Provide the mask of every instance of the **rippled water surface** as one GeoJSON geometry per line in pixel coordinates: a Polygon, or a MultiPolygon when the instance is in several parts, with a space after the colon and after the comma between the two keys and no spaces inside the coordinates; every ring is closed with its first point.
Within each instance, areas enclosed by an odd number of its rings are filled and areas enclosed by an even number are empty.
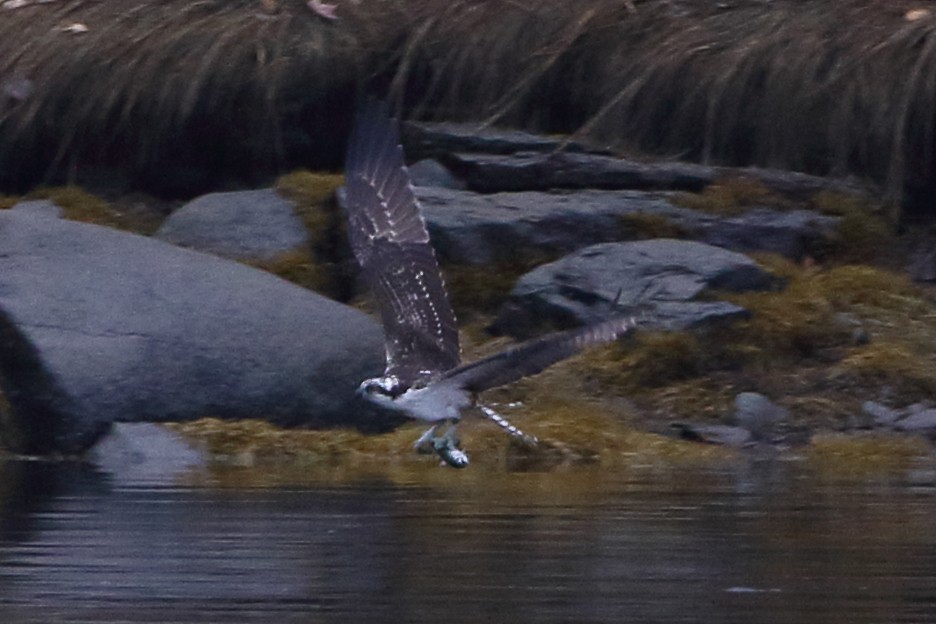
{"type": "Polygon", "coordinates": [[[603,473],[595,468],[539,475],[437,469],[425,478],[357,477],[351,480],[309,470],[304,478],[257,478],[256,471],[230,469],[163,482],[119,479],[84,465],[28,462],[4,465],[0,490],[0,622],[448,622],[936,622],[936,490],[888,478],[841,482],[817,479],[790,466],[769,462],[725,469],[603,473]]]}

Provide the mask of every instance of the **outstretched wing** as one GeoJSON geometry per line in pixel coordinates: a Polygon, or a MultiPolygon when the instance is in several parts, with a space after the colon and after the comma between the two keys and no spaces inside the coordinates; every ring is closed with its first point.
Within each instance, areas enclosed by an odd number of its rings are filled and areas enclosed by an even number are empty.
{"type": "Polygon", "coordinates": [[[456,319],[445,292],[444,285],[403,157],[397,125],[390,117],[385,104],[369,100],[357,113],[347,151],[344,195],[341,202],[347,215],[350,244],[366,280],[378,301],[385,333],[387,362],[386,374],[394,375],[407,384],[424,377],[432,377],[459,365],[459,345],[456,319]]]}
{"type": "Polygon", "coordinates": [[[525,342],[488,357],[459,367],[445,374],[439,383],[452,384],[467,391],[476,393],[516,381],[524,377],[534,375],[554,364],[573,355],[590,346],[609,342],[632,331],[636,326],[632,318],[616,318],[587,326],[552,334],[525,342]]]}

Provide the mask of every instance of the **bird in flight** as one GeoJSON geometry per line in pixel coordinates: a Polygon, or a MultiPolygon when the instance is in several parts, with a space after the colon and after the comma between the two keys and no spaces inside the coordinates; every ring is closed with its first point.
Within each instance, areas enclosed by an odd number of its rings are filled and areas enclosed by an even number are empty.
{"type": "Polygon", "coordinates": [[[617,318],[524,342],[469,364],[461,364],[457,324],[404,159],[397,122],[390,117],[386,104],[369,99],[357,112],[347,150],[344,188],[338,197],[347,218],[349,242],[367,285],[377,299],[385,335],[386,367],[383,376],[365,380],[357,392],[374,403],[432,424],[413,445],[417,451],[437,454],[448,465],[461,469],[470,463],[465,452],[460,449],[455,430],[463,410],[473,407],[512,435],[532,446],[536,439],[523,433],[489,407],[478,402],[479,393],[533,375],[589,346],[609,342],[633,330],[633,319],[617,318]]]}

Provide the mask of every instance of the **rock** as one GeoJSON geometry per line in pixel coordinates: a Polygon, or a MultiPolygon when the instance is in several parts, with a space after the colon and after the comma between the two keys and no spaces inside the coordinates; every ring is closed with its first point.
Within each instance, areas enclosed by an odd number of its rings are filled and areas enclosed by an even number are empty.
{"type": "Polygon", "coordinates": [[[353,397],[360,380],[382,370],[383,344],[381,328],[363,313],[241,264],[104,227],[7,211],[0,213],[0,367],[5,392],[14,410],[14,439],[8,430],[3,437],[25,452],[80,452],[94,442],[112,421],[179,421],[208,415],[224,418],[262,418],[281,425],[354,425],[379,429],[385,423],[353,397]]]}
{"type": "Polygon", "coordinates": [[[436,158],[454,153],[469,152],[480,152],[490,154],[509,154],[517,152],[553,152],[560,150],[571,152],[581,152],[588,151],[586,147],[574,141],[533,134],[517,130],[502,129],[468,123],[430,122],[410,122],[402,124],[402,141],[407,157],[414,160],[436,158]]]}
{"type": "Polygon", "coordinates": [[[651,192],[586,190],[547,193],[538,191],[486,194],[432,187],[418,187],[415,192],[420,200],[432,240],[440,259],[449,263],[478,265],[522,259],[524,252],[557,256],[597,243],[645,238],[659,229],[737,251],[771,251],[799,259],[821,245],[837,224],[837,219],[808,211],[783,212],[765,209],[756,209],[737,217],[726,218],[675,206],[664,196],[651,192]]]}
{"type": "Polygon", "coordinates": [[[465,182],[469,189],[484,193],[556,189],[621,189],[644,190],[650,189],[669,190],[700,191],[715,179],[715,169],[707,166],[679,162],[645,163],[595,154],[559,152],[551,153],[522,152],[506,155],[456,153],[440,157],[440,161],[465,182]]]}
{"type": "Polygon", "coordinates": [[[873,401],[865,401],[862,405],[862,410],[866,415],[870,417],[875,425],[883,427],[888,427],[893,425],[902,415],[900,411],[888,407],[880,403],[873,401]]]}
{"type": "Polygon", "coordinates": [[[307,247],[309,243],[308,235],[302,223],[295,213],[292,204],[278,195],[273,189],[208,194],[195,199],[173,212],[163,223],[153,237],[170,243],[238,260],[268,260],[290,251],[307,247]]]}
{"type": "Polygon", "coordinates": [[[27,212],[39,216],[49,218],[61,218],[64,214],[62,209],[53,202],[48,200],[34,200],[32,201],[21,201],[11,207],[10,210],[18,212],[27,212]]]}
{"type": "Polygon", "coordinates": [[[768,440],[772,436],[774,428],[779,423],[786,422],[789,418],[789,412],[784,408],[774,403],[761,394],[752,392],[742,392],[735,397],[735,412],[734,416],[736,424],[751,433],[752,439],[760,441],[768,440]]]}
{"type": "Polygon", "coordinates": [[[924,248],[916,251],[913,256],[908,271],[911,277],[915,281],[925,283],[936,282],[936,247],[928,249],[924,248]]]}
{"type": "Polygon", "coordinates": [[[726,425],[699,425],[678,422],[670,424],[677,432],[680,438],[691,441],[728,446],[736,448],[743,448],[752,442],[751,432],[741,427],[726,425]]]}
{"type": "Polygon", "coordinates": [[[559,255],[580,249],[592,244],[617,240],[639,234],[628,230],[621,220],[623,216],[648,214],[665,218],[691,218],[691,212],[673,206],[665,200],[636,191],[581,191],[573,193],[549,193],[537,192],[484,194],[436,188],[417,188],[416,193],[422,205],[431,239],[441,260],[448,263],[482,265],[498,261],[521,259],[523,253],[559,255]]]}
{"type": "Polygon", "coordinates": [[[778,211],[765,208],[754,208],[737,217],[702,219],[684,226],[690,238],[736,251],[762,251],[775,253],[797,260],[813,255],[834,236],[841,218],[823,215],[809,210],[778,211]]]}
{"type": "Polygon", "coordinates": [[[772,192],[795,201],[808,201],[821,191],[829,191],[851,195],[865,196],[870,192],[875,192],[871,187],[854,179],[817,176],[788,170],[754,167],[732,168],[719,168],[719,173],[722,177],[731,178],[747,178],[755,180],[772,192]]]}
{"type": "Polygon", "coordinates": [[[191,469],[206,464],[206,455],[181,436],[160,425],[152,423],[114,423],[108,432],[86,455],[88,459],[121,483],[169,482],[191,469]]]}
{"type": "Polygon", "coordinates": [[[424,159],[409,166],[408,168],[413,185],[417,187],[434,187],[459,190],[465,187],[464,182],[454,176],[449,170],[436,160],[432,159],[424,159]]]}
{"type": "Polygon", "coordinates": [[[894,426],[897,430],[912,432],[924,432],[929,431],[936,432],[936,409],[926,409],[911,414],[895,422],[894,426]]]}
{"type": "Polygon", "coordinates": [[[492,330],[523,338],[533,335],[545,325],[552,327],[567,327],[589,323],[616,315],[635,315],[641,328],[658,329],[687,329],[714,322],[728,321],[747,316],[744,308],[724,302],[695,300],[705,289],[734,291],[761,290],[771,288],[775,279],[744,255],[696,242],[667,239],[593,245],[552,263],[540,266],[519,279],[501,310],[492,330]]]}

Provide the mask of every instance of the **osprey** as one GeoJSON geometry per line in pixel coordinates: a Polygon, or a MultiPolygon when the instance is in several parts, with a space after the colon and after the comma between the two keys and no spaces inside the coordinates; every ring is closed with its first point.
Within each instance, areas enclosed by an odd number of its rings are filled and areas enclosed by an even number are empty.
{"type": "Polygon", "coordinates": [[[338,196],[347,218],[350,244],[368,287],[376,296],[385,333],[386,367],[383,376],[363,381],[357,392],[372,402],[432,424],[413,445],[420,452],[437,453],[448,465],[458,468],[468,466],[468,457],[458,446],[454,431],[464,409],[477,406],[483,415],[529,445],[537,443],[490,408],[477,402],[478,393],[537,373],[589,346],[610,341],[634,329],[633,319],[618,318],[528,341],[470,364],[460,364],[458,327],[404,160],[397,123],[390,118],[385,104],[369,100],[356,114],[346,157],[344,192],[338,196]],[[437,430],[444,425],[445,432],[437,436],[437,430]]]}

